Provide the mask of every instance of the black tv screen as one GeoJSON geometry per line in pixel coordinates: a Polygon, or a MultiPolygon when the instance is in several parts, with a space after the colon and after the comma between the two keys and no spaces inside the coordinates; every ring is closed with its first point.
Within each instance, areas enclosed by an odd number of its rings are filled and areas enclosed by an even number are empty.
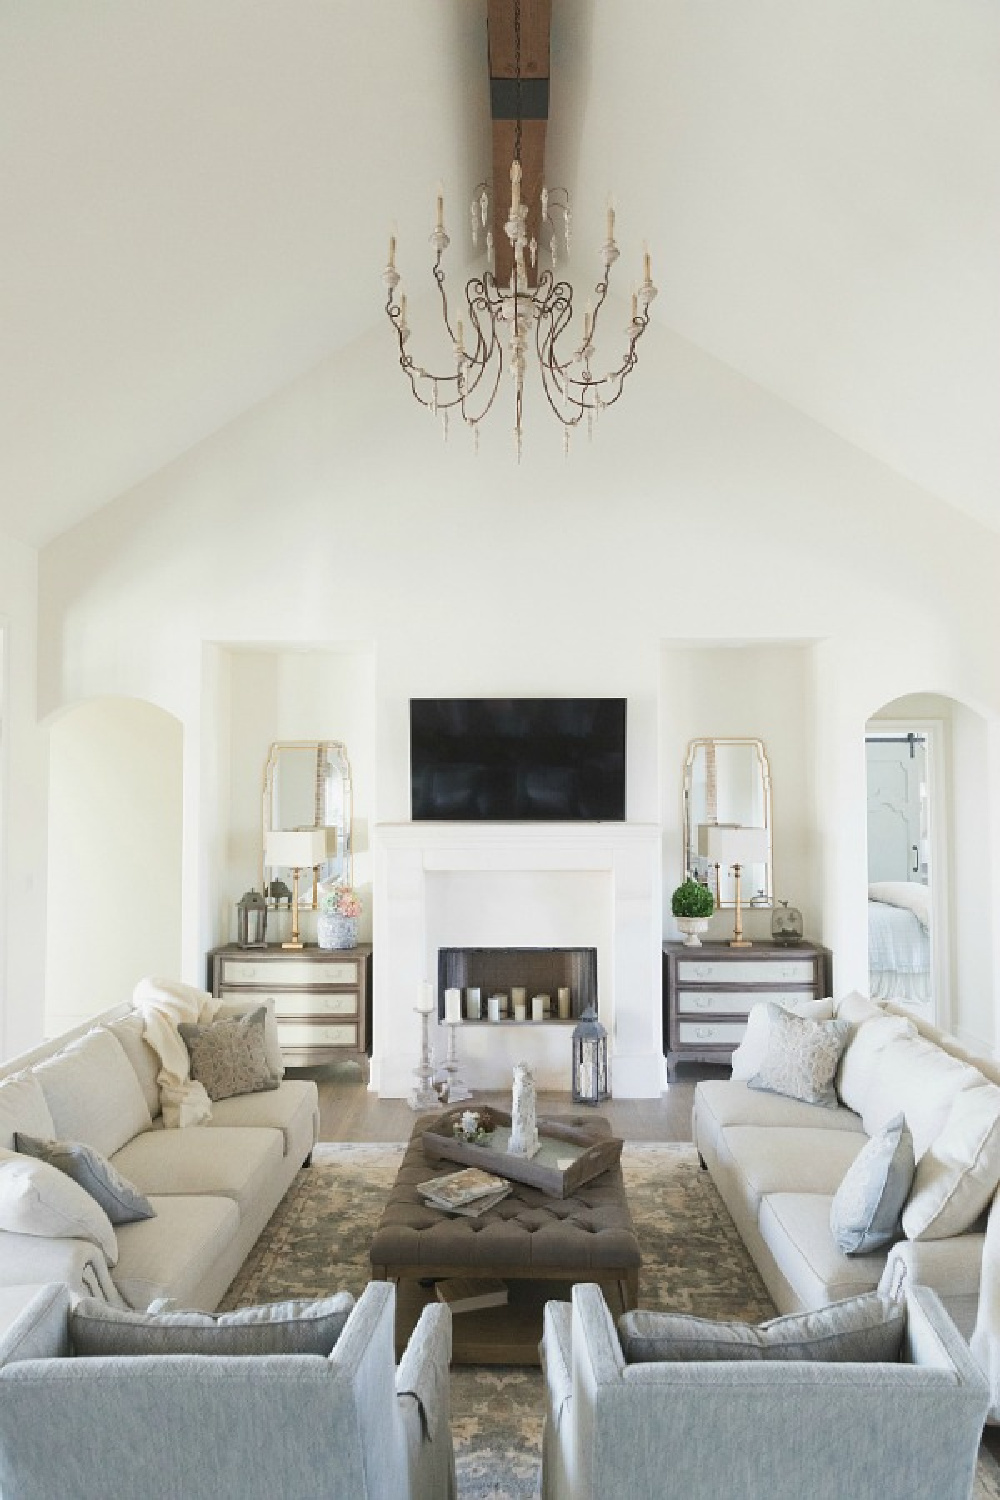
{"type": "Polygon", "coordinates": [[[624,821],[626,817],[626,700],[607,698],[410,699],[411,813],[413,820],[512,821],[624,821]]]}

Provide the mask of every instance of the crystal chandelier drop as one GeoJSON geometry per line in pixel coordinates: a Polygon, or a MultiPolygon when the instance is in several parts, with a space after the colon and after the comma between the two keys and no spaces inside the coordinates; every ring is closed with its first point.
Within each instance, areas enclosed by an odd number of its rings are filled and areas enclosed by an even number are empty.
{"type": "Polygon", "coordinates": [[[637,364],[636,345],[649,324],[649,307],[658,292],[650,277],[650,255],[644,250],[642,281],[631,296],[631,317],[624,331],[625,349],[619,365],[600,375],[592,370],[599,320],[608,292],[611,268],[620,257],[614,236],[615,212],[608,206],[606,239],[601,252],[604,273],[584,311],[581,333],[572,333],[574,289],[568,281],[555,279],[561,243],[570,252],[571,210],[565,190],[540,188],[541,245],[527,233],[528,205],[522,201],[521,38],[521,4],[515,0],[514,25],[517,110],[510,178],[510,207],[504,230],[513,252],[510,279],[502,284],[496,278],[496,248],[489,222],[489,195],[485,183],[478,186],[470,210],[473,245],[478,246],[482,225],[488,268],[466,282],[461,316],[451,316],[442,259],[451,241],[444,227],[444,191],[438,191],[435,227],[429,238],[434,254],[432,274],[439,293],[441,314],[452,356],[451,367],[435,373],[418,364],[406,349],[412,333],[407,323],[407,297],[399,289],[395,236],[390,236],[388,263],[382,275],[387,291],[386,313],[397,335],[400,365],[418,402],[441,420],[446,440],[452,413],[472,429],[478,451],[479,425],[495,404],[504,370],[509,370],[514,387],[516,452],[521,457],[524,380],[529,342],[534,344],[543,390],[553,413],[563,425],[564,450],[568,453],[571,432],[585,421],[589,433],[600,411],[619,400],[626,377],[637,364]],[[550,263],[544,270],[539,263],[544,248],[550,263]]]}

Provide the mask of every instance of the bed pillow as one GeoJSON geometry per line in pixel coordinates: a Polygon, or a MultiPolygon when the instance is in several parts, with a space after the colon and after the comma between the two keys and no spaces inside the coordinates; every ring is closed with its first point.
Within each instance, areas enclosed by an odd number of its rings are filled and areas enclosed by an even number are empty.
{"type": "Polygon", "coordinates": [[[0,1155],[0,1229],[13,1233],[50,1238],[75,1238],[92,1242],[102,1250],[109,1265],[114,1266],[118,1259],[118,1247],[114,1229],[106,1213],[88,1193],[64,1173],[44,1162],[18,1154],[3,1151],[0,1155]]]}
{"type": "Polygon", "coordinates": [[[968,1230],[992,1198],[1000,1181],[1000,1087],[984,1081],[979,1085],[961,1091],[954,1096],[945,1126],[918,1163],[910,1197],[902,1214],[902,1228],[908,1240],[944,1239],[968,1230]]]}
{"type": "Polygon", "coordinates": [[[831,1230],[839,1249],[847,1256],[872,1253],[892,1243],[901,1236],[901,1215],[913,1181],[915,1164],[912,1137],[900,1113],[876,1136],[869,1140],[849,1168],[832,1201],[830,1215],[831,1230]]]}
{"type": "Polygon", "coordinates": [[[906,1322],[905,1303],[873,1292],[834,1303],[814,1311],[774,1318],[758,1325],[710,1320],[684,1315],[637,1310],[622,1314],[617,1324],[624,1357],[628,1363],[724,1361],[895,1362],[899,1359],[906,1322]]]}
{"type": "Polygon", "coordinates": [[[264,1036],[266,1010],[261,1006],[238,1018],[218,1020],[206,1025],[183,1023],[177,1029],[189,1051],[191,1078],[201,1083],[212,1101],[279,1088],[280,1081],[271,1071],[267,1057],[264,1036]]]}
{"type": "Polygon", "coordinates": [[[45,1162],[64,1173],[86,1191],[104,1210],[113,1226],[155,1218],[155,1210],[138,1188],[119,1173],[113,1164],[86,1143],[40,1139],[18,1132],[15,1137],[16,1151],[45,1162]]]}
{"type": "MultiPolygon", "coordinates": [[[[732,1081],[748,1081],[759,1069],[766,1053],[770,1029],[769,1002],[759,1002],[751,1007],[743,1040],[732,1055],[732,1081]]],[[[782,1009],[802,1017],[818,1021],[834,1019],[834,1002],[830,999],[789,999],[777,1002],[782,1009]]]]}
{"type": "Polygon", "coordinates": [[[747,1082],[749,1088],[777,1093],[809,1103],[831,1108],[839,1107],[833,1082],[841,1056],[851,1030],[849,1022],[833,1020],[816,1021],[792,1015],[769,1002],[770,1026],[766,1052],[759,1069],[747,1082]]]}
{"type": "Polygon", "coordinates": [[[146,1356],[185,1354],[235,1357],[292,1354],[330,1355],[354,1305],[353,1295],[343,1292],[318,1300],[295,1300],[239,1310],[215,1316],[196,1311],[141,1313],[114,1308],[96,1299],[81,1299],[70,1313],[70,1337],[77,1357],[146,1356]]]}

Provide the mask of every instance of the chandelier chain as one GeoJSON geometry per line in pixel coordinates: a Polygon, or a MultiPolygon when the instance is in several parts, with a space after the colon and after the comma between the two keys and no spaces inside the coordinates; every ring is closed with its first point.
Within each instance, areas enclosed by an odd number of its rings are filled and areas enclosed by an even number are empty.
{"type": "Polygon", "coordinates": [[[521,59],[521,0],[515,0],[514,15],[516,102],[515,136],[514,145],[514,160],[521,162],[522,137],[522,82],[521,59]]]}

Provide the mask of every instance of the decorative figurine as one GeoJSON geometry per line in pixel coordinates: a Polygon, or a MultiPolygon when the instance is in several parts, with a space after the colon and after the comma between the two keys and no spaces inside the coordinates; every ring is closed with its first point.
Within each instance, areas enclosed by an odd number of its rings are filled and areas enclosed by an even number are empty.
{"type": "Polygon", "coordinates": [[[508,1148],[509,1153],[533,1158],[540,1148],[536,1119],[536,1087],[532,1072],[524,1063],[514,1066],[513,1085],[512,1120],[508,1148]]]}

